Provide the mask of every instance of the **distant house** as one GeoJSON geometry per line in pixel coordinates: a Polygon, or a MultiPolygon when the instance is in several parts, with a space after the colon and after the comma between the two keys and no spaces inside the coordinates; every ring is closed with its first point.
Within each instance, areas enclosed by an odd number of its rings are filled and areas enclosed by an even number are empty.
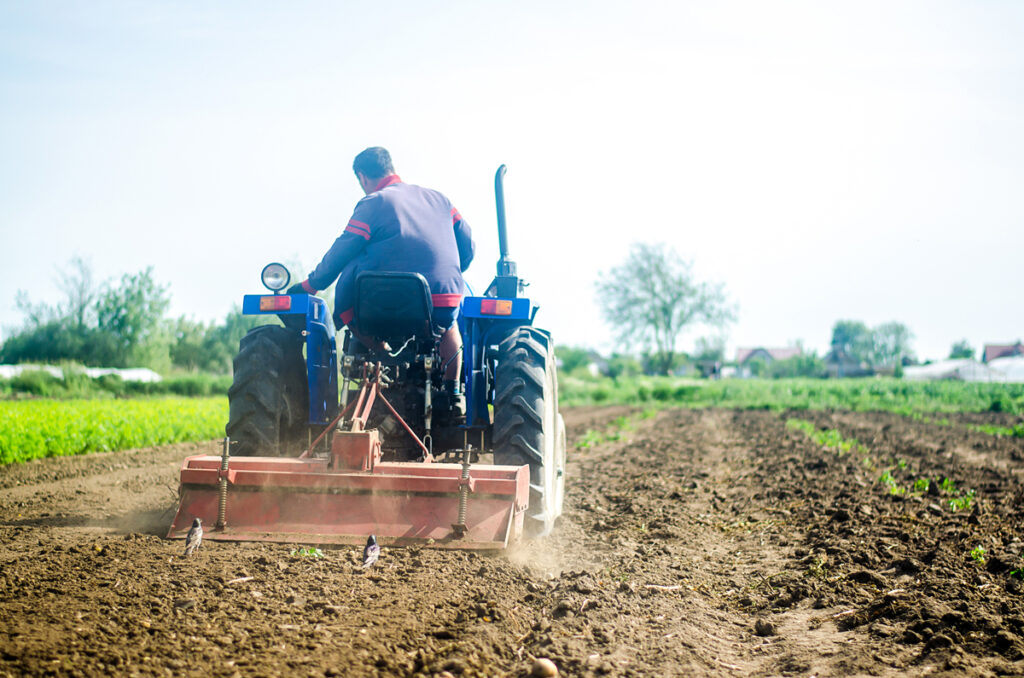
{"type": "Polygon", "coordinates": [[[776,348],[754,347],[741,347],[737,349],[736,360],[738,376],[746,378],[752,376],[751,363],[757,359],[767,365],[773,362],[788,359],[801,355],[802,351],[797,347],[776,348]]]}
{"type": "Polygon", "coordinates": [[[998,358],[1018,356],[1024,356],[1024,344],[1019,340],[1013,344],[985,344],[984,347],[982,362],[987,363],[998,358]]]}
{"type": "Polygon", "coordinates": [[[825,355],[824,359],[828,376],[832,378],[855,377],[869,376],[873,374],[873,370],[865,364],[849,355],[839,347],[834,347],[825,355]]]}
{"type": "Polygon", "coordinates": [[[750,360],[758,358],[767,363],[790,358],[797,356],[801,354],[801,349],[796,347],[778,348],[766,348],[762,347],[746,348],[737,348],[736,361],[737,365],[741,366],[748,363],[750,360]]]}

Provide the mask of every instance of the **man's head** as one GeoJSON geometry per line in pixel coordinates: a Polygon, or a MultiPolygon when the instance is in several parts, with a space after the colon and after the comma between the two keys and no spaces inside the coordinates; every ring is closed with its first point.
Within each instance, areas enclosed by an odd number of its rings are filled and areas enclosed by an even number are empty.
{"type": "Polygon", "coordinates": [[[366,194],[370,193],[384,177],[394,174],[394,170],[389,152],[384,147],[370,147],[359,153],[355,158],[353,164],[353,169],[361,186],[366,194]]]}

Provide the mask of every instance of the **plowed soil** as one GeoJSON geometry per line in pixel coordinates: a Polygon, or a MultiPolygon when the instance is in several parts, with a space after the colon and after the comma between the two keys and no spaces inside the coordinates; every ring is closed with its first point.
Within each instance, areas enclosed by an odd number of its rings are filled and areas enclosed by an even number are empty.
{"type": "Polygon", "coordinates": [[[385,547],[376,568],[356,570],[360,548],[324,549],[324,558],[291,556],[294,545],[207,543],[191,558],[182,557],[182,542],[162,539],[174,511],[179,463],[187,454],[218,452],[217,442],[34,462],[0,469],[0,675],[528,675],[536,657],[549,657],[564,675],[671,676],[1024,675],[1024,561],[1024,440],[978,433],[970,424],[1007,422],[1005,416],[962,416],[938,423],[885,414],[665,410],[649,416],[622,408],[567,410],[571,449],[565,517],[552,536],[496,555],[385,547]],[[794,416],[860,441],[863,447],[843,454],[817,445],[785,423],[794,416]],[[902,494],[878,480],[887,469],[902,494]]]}

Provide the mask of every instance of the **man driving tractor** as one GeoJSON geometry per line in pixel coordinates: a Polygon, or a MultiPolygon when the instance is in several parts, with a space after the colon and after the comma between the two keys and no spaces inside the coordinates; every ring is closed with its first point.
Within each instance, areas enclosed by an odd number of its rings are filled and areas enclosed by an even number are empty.
{"type": "Polygon", "coordinates": [[[451,393],[459,394],[460,360],[456,359],[462,347],[462,339],[456,320],[465,287],[462,275],[473,259],[474,247],[470,227],[444,195],[437,191],[403,182],[394,170],[389,152],[381,147],[370,147],[358,154],[353,161],[353,170],[365,196],[357,204],[345,228],[307,279],[290,287],[288,294],[313,294],[328,287],[336,278],[334,319],[337,327],[347,324],[355,337],[371,348],[379,348],[370,337],[365,337],[352,323],[355,300],[355,279],[363,271],[395,271],[420,273],[427,280],[432,298],[434,331],[441,336],[439,354],[446,369],[444,378],[451,393]]]}

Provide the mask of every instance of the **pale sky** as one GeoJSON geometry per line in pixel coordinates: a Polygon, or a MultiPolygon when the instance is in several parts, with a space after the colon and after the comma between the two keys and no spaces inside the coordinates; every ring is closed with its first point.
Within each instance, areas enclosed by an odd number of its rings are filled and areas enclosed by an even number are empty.
{"type": "MultiPolygon", "coordinates": [[[[172,314],[216,320],[246,293],[260,293],[259,271],[273,259],[314,265],[344,226],[361,193],[350,169],[353,155],[371,144],[388,147],[404,180],[444,191],[473,227],[479,251],[467,279],[479,291],[491,280],[497,255],[492,174],[505,162],[511,253],[541,309],[536,320],[563,344],[611,349],[610,333],[596,306],[594,281],[622,259],[633,241],[664,242],[692,261],[699,278],[724,283],[740,314],[727,333],[730,358],[738,346],[783,346],[796,339],[823,353],[837,319],[906,323],[914,333],[918,356],[941,359],[961,337],[975,346],[1023,337],[1024,231],[1024,3],[1012,2],[409,2],[5,2],[0,5],[0,321],[8,330],[22,321],[13,301],[19,288],[38,301],[57,301],[56,272],[74,255],[84,256],[101,279],[149,267],[172,290],[172,314]]],[[[679,346],[688,351],[705,329],[686,334],[679,346]]]]}

